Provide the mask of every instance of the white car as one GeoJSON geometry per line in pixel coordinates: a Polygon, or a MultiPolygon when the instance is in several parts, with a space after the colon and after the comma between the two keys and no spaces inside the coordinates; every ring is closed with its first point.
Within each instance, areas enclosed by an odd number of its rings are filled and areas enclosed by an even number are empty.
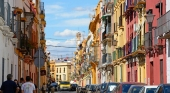
{"type": "Polygon", "coordinates": [[[158,86],[143,86],[140,91],[139,93],[155,93],[156,90],[158,86]]]}

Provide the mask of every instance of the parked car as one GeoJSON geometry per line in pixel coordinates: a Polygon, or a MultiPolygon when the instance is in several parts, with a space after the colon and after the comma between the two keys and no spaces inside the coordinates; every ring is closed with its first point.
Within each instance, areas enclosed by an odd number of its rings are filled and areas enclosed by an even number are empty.
{"type": "Polygon", "coordinates": [[[121,83],[113,82],[109,82],[106,87],[104,91],[104,93],[111,93],[113,90],[114,89],[121,83]]]}
{"type": "Polygon", "coordinates": [[[71,88],[70,82],[66,81],[61,81],[59,85],[59,89],[62,90],[70,90],[71,88]]]}
{"type": "Polygon", "coordinates": [[[90,85],[87,93],[95,93],[96,91],[96,86],[97,85],[93,84],[91,85],[90,85]]]}
{"type": "Polygon", "coordinates": [[[119,84],[118,87],[117,87],[111,92],[114,93],[127,93],[129,89],[131,86],[132,85],[147,85],[143,83],[131,82],[123,82],[119,84]]]}
{"type": "Polygon", "coordinates": [[[170,93],[170,84],[160,84],[157,88],[155,92],[156,93],[170,93]]]}
{"type": "Polygon", "coordinates": [[[90,85],[86,85],[85,88],[85,93],[87,93],[90,85]]]}
{"type": "Polygon", "coordinates": [[[156,90],[158,86],[143,86],[140,91],[139,93],[155,93],[156,90]]]}
{"type": "Polygon", "coordinates": [[[131,85],[131,86],[128,91],[128,93],[139,93],[141,89],[143,86],[144,85],[131,85]]]}
{"type": "Polygon", "coordinates": [[[76,93],[80,93],[81,89],[81,86],[77,86],[76,91],[76,93]]]}
{"type": "Polygon", "coordinates": [[[107,83],[102,83],[100,88],[100,92],[98,93],[104,93],[105,89],[106,91],[107,83]]]}
{"type": "Polygon", "coordinates": [[[78,85],[76,84],[71,84],[71,89],[72,91],[76,91],[76,89],[78,85]]]}
{"type": "Polygon", "coordinates": [[[101,88],[101,84],[100,84],[96,86],[96,93],[100,93],[101,88]]]}

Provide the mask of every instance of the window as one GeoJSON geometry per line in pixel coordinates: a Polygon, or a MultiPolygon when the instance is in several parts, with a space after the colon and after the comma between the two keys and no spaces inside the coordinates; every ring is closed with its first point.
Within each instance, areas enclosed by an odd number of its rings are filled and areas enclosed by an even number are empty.
{"type": "Polygon", "coordinates": [[[60,69],[60,74],[61,72],[61,67],[60,69]]]}
{"type": "Polygon", "coordinates": [[[63,80],[66,80],[66,76],[67,75],[63,74],[63,80]]]}
{"type": "Polygon", "coordinates": [[[64,74],[65,72],[65,67],[64,69],[64,74]]]}
{"type": "Polygon", "coordinates": [[[57,69],[57,74],[58,72],[58,67],[57,69]]]}
{"type": "Polygon", "coordinates": [[[163,67],[163,59],[160,59],[160,83],[164,83],[163,78],[164,80],[163,74],[164,76],[163,67]]]}

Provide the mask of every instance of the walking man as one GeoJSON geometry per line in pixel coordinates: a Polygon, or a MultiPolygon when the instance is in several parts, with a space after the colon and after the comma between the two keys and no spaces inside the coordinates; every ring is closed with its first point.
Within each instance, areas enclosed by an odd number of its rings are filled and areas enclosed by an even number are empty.
{"type": "Polygon", "coordinates": [[[22,93],[36,93],[35,89],[36,91],[35,86],[32,82],[31,84],[31,77],[29,76],[26,77],[26,82],[24,84],[23,83],[21,87],[22,93]]]}
{"type": "Polygon", "coordinates": [[[1,87],[1,91],[4,93],[16,93],[17,88],[17,84],[13,81],[12,80],[12,76],[13,78],[12,74],[8,74],[7,77],[7,81],[3,82],[1,87]]]}

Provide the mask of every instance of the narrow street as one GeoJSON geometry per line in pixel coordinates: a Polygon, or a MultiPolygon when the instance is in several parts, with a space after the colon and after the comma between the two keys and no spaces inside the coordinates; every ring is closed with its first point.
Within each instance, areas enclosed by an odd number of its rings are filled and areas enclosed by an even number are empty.
{"type": "MultiPolygon", "coordinates": [[[[54,92],[57,93],[76,93],[76,91],[56,91],[58,92],[54,92]]],[[[48,93],[47,91],[46,93],[48,93]]]]}
{"type": "Polygon", "coordinates": [[[57,93],[76,93],[76,91],[57,91],[59,92],[54,92],[57,93]]]}

